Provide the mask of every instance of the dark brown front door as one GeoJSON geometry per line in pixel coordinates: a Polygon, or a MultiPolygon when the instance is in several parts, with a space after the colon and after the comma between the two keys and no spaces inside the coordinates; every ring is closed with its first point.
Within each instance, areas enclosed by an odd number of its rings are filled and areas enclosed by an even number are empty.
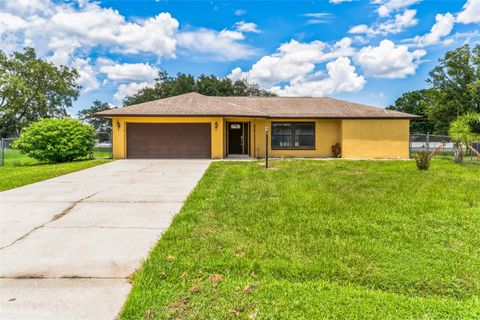
{"type": "Polygon", "coordinates": [[[249,153],[248,147],[249,125],[248,123],[236,122],[229,122],[228,125],[228,154],[237,154],[248,155],[249,153]]]}
{"type": "Polygon", "coordinates": [[[127,123],[127,158],[211,158],[211,129],[210,123],[169,123],[155,124],[133,123],[127,123]]]}

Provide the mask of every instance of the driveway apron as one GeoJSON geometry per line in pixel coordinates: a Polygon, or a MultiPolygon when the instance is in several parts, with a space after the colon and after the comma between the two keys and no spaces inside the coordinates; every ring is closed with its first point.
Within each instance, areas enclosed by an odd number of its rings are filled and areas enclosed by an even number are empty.
{"type": "Polygon", "coordinates": [[[210,160],[121,160],[0,193],[0,319],[114,319],[118,314],[131,288],[128,278],[141,264],[151,249],[171,223],[172,219],[204,173],[209,164],[210,160]]]}

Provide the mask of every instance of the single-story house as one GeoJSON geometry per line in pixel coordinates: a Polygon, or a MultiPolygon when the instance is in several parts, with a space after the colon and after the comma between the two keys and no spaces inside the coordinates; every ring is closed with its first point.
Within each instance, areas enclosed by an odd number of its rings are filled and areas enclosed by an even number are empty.
{"type": "Polygon", "coordinates": [[[377,158],[404,159],[409,157],[409,122],[418,116],[330,98],[290,97],[229,97],[207,96],[196,93],[189,93],[181,95],[97,113],[101,117],[112,118],[113,142],[113,158],[222,158],[237,156],[261,158],[265,156],[267,147],[269,156],[274,157],[333,157],[332,146],[338,143],[341,147],[341,155],[345,158],[377,158]]]}

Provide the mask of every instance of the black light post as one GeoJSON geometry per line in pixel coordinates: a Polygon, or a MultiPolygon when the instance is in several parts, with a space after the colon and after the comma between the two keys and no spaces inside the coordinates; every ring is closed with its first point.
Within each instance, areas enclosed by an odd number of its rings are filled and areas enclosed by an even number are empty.
{"type": "Polygon", "coordinates": [[[265,128],[265,133],[266,149],[266,153],[265,164],[265,168],[268,169],[268,130],[269,130],[267,125],[265,128]]]}

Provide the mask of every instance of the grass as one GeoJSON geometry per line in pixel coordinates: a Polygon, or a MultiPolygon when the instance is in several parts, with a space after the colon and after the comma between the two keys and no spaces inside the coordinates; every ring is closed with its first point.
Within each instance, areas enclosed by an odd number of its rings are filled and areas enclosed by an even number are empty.
{"type": "Polygon", "coordinates": [[[210,167],[139,271],[132,275],[133,287],[120,319],[438,319],[480,319],[480,163],[457,165],[445,160],[435,160],[428,172],[416,170],[414,161],[272,161],[273,169],[264,170],[259,162],[214,162],[210,167]]]}
{"type": "MultiPolygon", "coordinates": [[[[82,170],[88,168],[108,162],[110,160],[82,160],[66,163],[41,163],[36,160],[21,154],[18,150],[8,149],[5,152],[4,166],[0,166],[0,191],[3,191],[51,178],[76,171],[82,170]]],[[[94,154],[99,157],[102,157],[107,153],[103,150],[99,150],[94,154]]]]}

